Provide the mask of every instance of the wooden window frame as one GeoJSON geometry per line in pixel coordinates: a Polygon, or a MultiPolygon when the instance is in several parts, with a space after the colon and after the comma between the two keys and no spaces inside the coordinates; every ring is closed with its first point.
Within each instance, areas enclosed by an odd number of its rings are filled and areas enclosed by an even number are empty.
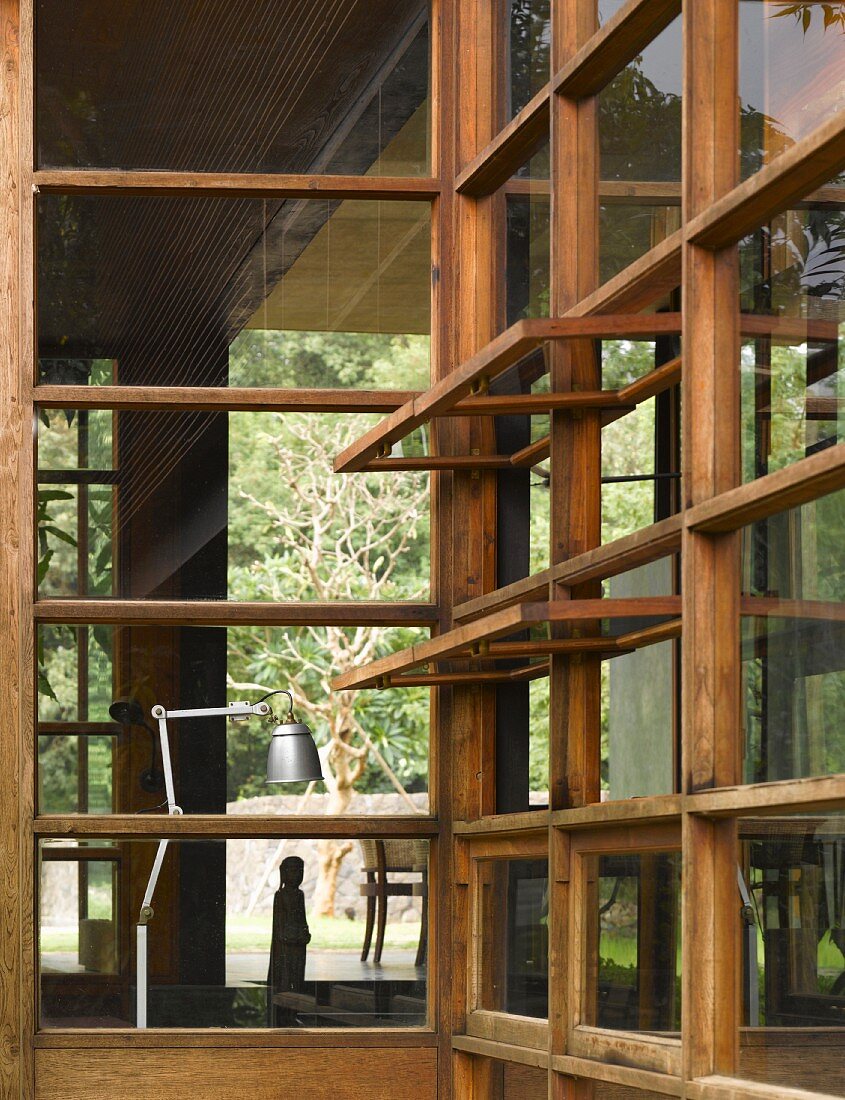
{"type": "Polygon", "coordinates": [[[547,831],[533,831],[509,835],[490,833],[468,839],[466,857],[469,867],[469,906],[472,949],[469,954],[466,976],[468,1008],[465,1029],[467,1035],[493,1043],[504,1043],[523,1048],[542,1050],[547,1046],[549,1028],[546,1020],[482,1008],[479,1002],[483,961],[481,893],[479,863],[488,861],[529,860],[548,860],[548,836],[547,831]]]}

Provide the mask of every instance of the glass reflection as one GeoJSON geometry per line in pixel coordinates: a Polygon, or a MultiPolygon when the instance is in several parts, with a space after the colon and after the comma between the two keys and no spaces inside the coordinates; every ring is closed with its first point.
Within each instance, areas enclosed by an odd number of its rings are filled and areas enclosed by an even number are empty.
{"type": "Polygon", "coordinates": [[[742,346],[740,359],[742,475],[747,482],[840,441],[845,437],[842,406],[843,328],[845,321],[845,177],[840,176],[796,207],[781,214],[740,243],[739,257],[742,346]]]}
{"type": "Polygon", "coordinates": [[[429,691],[421,687],[359,693],[329,693],[331,676],[421,639],[418,630],[326,627],[280,628],[265,627],[75,626],[56,624],[38,628],[38,809],[40,813],[164,813],[164,792],[158,732],[149,716],[157,702],[170,709],[225,706],[231,700],[254,701],[277,687],[293,691],[297,712],[313,729],[329,785],[265,786],[270,727],[256,720],[237,725],[220,718],[176,720],[170,739],[177,800],[186,813],[414,814],[428,812],[429,691]],[[138,700],[147,724],[122,725],[112,720],[108,707],[119,697],[138,700]]]}
{"type": "MultiPolygon", "coordinates": [[[[426,1014],[428,841],[387,841],[254,839],[168,842],[153,899],[153,915],[147,925],[149,979],[146,984],[149,1027],[235,1028],[394,1027],[423,1026],[426,1014]],[[385,905],[384,935],[373,934],[370,913],[385,905]],[[373,886],[382,883],[387,898],[375,900],[373,886]]],[[[97,841],[97,848],[49,839],[41,842],[38,935],[41,1027],[128,1028],[136,1025],[139,913],[158,847],[156,841],[97,841]]]]}
{"type": "Polygon", "coordinates": [[[548,81],[550,76],[551,7],[550,0],[508,0],[508,100],[503,121],[506,122],[519,112],[548,81]]]}
{"type": "Polygon", "coordinates": [[[582,1022],[590,1026],[627,1031],[679,1032],[681,1007],[680,934],[680,908],[681,856],[674,852],[591,855],[586,857],[587,894],[586,909],[588,946],[582,1022]]]}
{"type": "Polygon", "coordinates": [[[481,922],[479,1008],[519,1015],[544,1018],[548,1016],[548,865],[546,860],[478,860],[481,922]]]}
{"type": "Polygon", "coordinates": [[[845,525],[845,491],[840,491],[742,529],[742,632],[744,781],[757,782],[845,772],[845,560],[843,556],[845,525]]]}
{"type": "Polygon", "coordinates": [[[427,596],[429,568],[429,478],[426,472],[335,476],[333,458],[375,420],[355,415],[245,412],[237,413],[55,410],[42,408],[37,425],[39,594],[66,595],[258,600],[417,599],[427,596]]]}
{"type": "Polygon", "coordinates": [[[414,389],[428,386],[431,283],[430,207],[427,202],[330,201],[194,197],[63,195],[42,194],[37,201],[38,347],[40,381],[50,383],[153,385],[269,386],[313,388],[414,389]]]}
{"type": "Polygon", "coordinates": [[[742,1077],[841,1096],[845,1094],[845,1031],[845,821],[842,812],[739,820],[737,828],[740,845],[739,890],[742,907],[738,928],[743,948],[743,1028],[740,1033],[740,1065],[742,1077]]]}
{"type": "Polygon", "coordinates": [[[599,259],[600,277],[603,283],[680,227],[682,47],[681,18],[677,18],[598,94],[598,118],[600,161],[599,259]]]}
{"type": "Polygon", "coordinates": [[[429,172],[429,61],[428,6],[420,0],[352,0],[347,4],[303,4],[290,0],[243,0],[235,16],[225,0],[207,0],[201,5],[147,0],[141,9],[72,0],[36,0],[36,105],[39,167],[89,167],[186,171],[420,175],[429,172]]]}
{"type": "Polygon", "coordinates": [[[756,172],[845,106],[845,12],[841,4],[802,0],[739,0],[741,173],[744,178],[756,172]]]}

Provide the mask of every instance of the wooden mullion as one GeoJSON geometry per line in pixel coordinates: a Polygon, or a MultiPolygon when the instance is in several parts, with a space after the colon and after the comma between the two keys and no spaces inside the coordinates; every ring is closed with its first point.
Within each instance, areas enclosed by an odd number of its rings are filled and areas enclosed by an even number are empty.
{"type": "Polygon", "coordinates": [[[845,166],[845,112],[840,110],[811,133],[798,141],[765,167],[702,210],[689,220],[685,228],[686,239],[699,246],[714,249],[724,248],[735,243],[836,176],[845,166]]]}
{"type": "Polygon", "coordinates": [[[37,599],[32,608],[37,622],[130,625],[146,623],[164,623],[187,626],[226,626],[230,625],[307,626],[434,626],[438,621],[438,609],[435,604],[399,601],[395,603],[358,601],[354,602],[290,602],[286,603],[233,601],[79,598],[37,599]]]}
{"type": "Polygon", "coordinates": [[[467,196],[482,197],[490,195],[506,183],[523,164],[548,140],[550,87],[547,83],[496,136],[460,173],[455,182],[456,191],[467,196]]]}
{"type": "Polygon", "coordinates": [[[440,182],[433,178],[255,173],[230,173],[81,169],[39,169],[33,173],[33,182],[40,192],[66,194],[93,193],[107,195],[205,196],[214,197],[301,199],[313,198],[343,200],[350,199],[432,201],[440,192],[440,182]]]}
{"type": "MultiPolygon", "coordinates": [[[[682,789],[684,793],[737,781],[739,725],[739,558],[735,536],[706,536],[685,528],[682,543],[682,575],[684,642],[682,649],[682,789]]],[[[683,1075],[687,1080],[704,1074],[733,1071],[738,1061],[740,940],[736,924],[736,839],[731,825],[683,813],[682,966],[683,1075]]],[[[687,241],[683,247],[683,485],[685,507],[691,508],[738,484],[739,478],[739,315],[737,258],[734,251],[711,253],[687,241]]],[[[704,0],[684,8],[683,168],[685,217],[690,221],[732,189],[738,174],[738,24],[735,0],[704,0]]]]}
{"type": "Polygon", "coordinates": [[[666,27],[681,11],[681,0],[628,0],[553,77],[552,86],[555,92],[572,99],[578,99],[596,95],[666,27]]]}

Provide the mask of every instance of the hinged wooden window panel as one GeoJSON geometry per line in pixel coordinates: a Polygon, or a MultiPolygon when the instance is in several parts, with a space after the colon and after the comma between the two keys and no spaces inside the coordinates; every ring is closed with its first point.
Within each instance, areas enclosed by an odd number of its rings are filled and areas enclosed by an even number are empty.
{"type": "Polygon", "coordinates": [[[570,999],[566,1051],[574,1057],[612,1061],[661,1073],[680,1075],[680,830],[676,823],[631,828],[611,827],[571,834],[570,873],[568,889],[569,937],[568,980],[570,999]]]}

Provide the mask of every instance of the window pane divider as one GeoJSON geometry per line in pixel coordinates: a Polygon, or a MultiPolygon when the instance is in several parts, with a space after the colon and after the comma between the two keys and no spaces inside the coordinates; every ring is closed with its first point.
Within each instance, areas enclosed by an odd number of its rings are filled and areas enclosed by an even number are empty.
{"type": "Polygon", "coordinates": [[[192,814],[174,815],[160,814],[48,815],[37,815],[34,821],[34,836],[53,839],[98,837],[145,838],[179,838],[183,839],[215,837],[225,839],[297,838],[364,837],[376,839],[390,839],[406,837],[437,837],[439,827],[437,818],[429,815],[387,816],[347,816],[329,817],[324,815],[192,814]]]}
{"type": "Polygon", "coordinates": [[[100,386],[40,384],[33,387],[31,395],[35,404],[42,407],[82,409],[186,411],[221,411],[305,412],[384,413],[393,411],[418,395],[418,391],[400,390],[293,389],[268,387],[188,386],[135,386],[106,385],[100,386]]]}
{"type": "Polygon", "coordinates": [[[549,135],[550,115],[550,84],[547,83],[460,173],[455,180],[455,191],[468,196],[477,197],[488,196],[510,180],[514,174],[542,145],[549,135]]]}
{"type": "Polygon", "coordinates": [[[406,601],[386,602],[348,601],[326,602],[292,601],[288,602],[254,601],[80,598],[51,598],[34,601],[33,612],[36,622],[131,625],[145,623],[164,623],[182,625],[233,626],[237,625],[304,626],[432,626],[438,623],[438,607],[434,603],[406,601]]]}
{"type": "Polygon", "coordinates": [[[256,173],[230,173],[69,169],[38,169],[33,174],[33,183],[37,191],[70,194],[86,192],[121,195],[171,195],[250,197],[350,199],[431,201],[440,194],[441,187],[438,179],[427,177],[397,177],[256,173]]]}

